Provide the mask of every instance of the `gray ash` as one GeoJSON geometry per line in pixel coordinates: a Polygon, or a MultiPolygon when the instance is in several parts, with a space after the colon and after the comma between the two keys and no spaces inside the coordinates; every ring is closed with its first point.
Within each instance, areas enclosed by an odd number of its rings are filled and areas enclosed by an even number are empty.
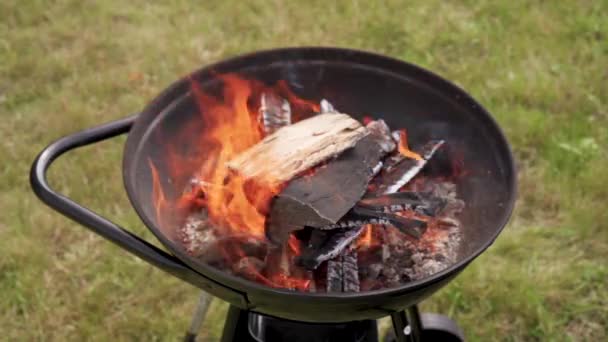
{"type": "Polygon", "coordinates": [[[382,245],[360,249],[360,260],[367,260],[367,262],[359,263],[359,275],[362,280],[361,285],[361,290],[372,290],[389,287],[396,287],[408,282],[422,279],[445,269],[456,262],[462,239],[461,227],[457,217],[464,207],[464,202],[456,197],[456,186],[450,182],[421,182],[411,190],[430,192],[437,196],[447,200],[447,204],[434,223],[430,224],[425,233],[417,240],[404,235],[391,226],[384,229],[374,226],[373,234],[382,245]]]}

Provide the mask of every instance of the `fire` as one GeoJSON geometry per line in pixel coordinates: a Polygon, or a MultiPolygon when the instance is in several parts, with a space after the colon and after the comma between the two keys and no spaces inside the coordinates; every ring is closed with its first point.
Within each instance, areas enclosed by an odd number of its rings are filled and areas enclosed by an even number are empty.
{"type": "Polygon", "coordinates": [[[364,248],[362,249],[368,248],[372,246],[372,226],[371,224],[367,224],[364,228],[365,231],[362,234],[358,239],[356,243],[356,247],[359,248],[364,248]]]}
{"type": "Polygon", "coordinates": [[[301,252],[301,244],[299,240],[294,236],[296,235],[291,234],[289,237],[288,244],[291,250],[295,255],[299,255],[301,252]]]}
{"type": "Polygon", "coordinates": [[[418,160],[422,160],[423,159],[419,154],[415,152],[410,150],[408,145],[407,138],[407,134],[405,129],[400,129],[399,132],[400,139],[399,140],[398,149],[399,153],[406,157],[418,160]]]}
{"type": "MultiPolygon", "coordinates": [[[[231,171],[226,165],[228,161],[263,139],[263,131],[258,115],[260,93],[272,92],[288,100],[292,107],[292,117],[297,121],[309,117],[320,110],[317,103],[300,98],[289,90],[286,82],[280,81],[270,87],[258,81],[243,78],[233,74],[217,75],[223,86],[221,96],[215,96],[205,91],[195,79],[190,82],[191,94],[197,105],[200,121],[187,124],[167,147],[164,154],[163,167],[170,179],[186,179],[193,175],[196,180],[191,189],[174,200],[169,200],[162,188],[158,167],[150,160],[153,185],[153,199],[158,223],[165,233],[176,230],[166,218],[189,212],[194,208],[204,207],[211,222],[226,236],[242,234],[261,239],[265,239],[265,221],[271,199],[281,190],[282,184],[262,184],[248,180],[231,171]],[[175,146],[187,146],[196,152],[194,157],[181,155],[175,146]]],[[[249,278],[271,286],[304,290],[310,285],[310,276],[300,270],[285,273],[269,264],[262,271],[248,267],[247,272],[249,278]]],[[[281,253],[276,260],[291,260],[300,253],[300,243],[293,235],[281,253]]],[[[235,250],[222,250],[228,260],[245,257],[244,252],[234,245],[235,250]]]]}

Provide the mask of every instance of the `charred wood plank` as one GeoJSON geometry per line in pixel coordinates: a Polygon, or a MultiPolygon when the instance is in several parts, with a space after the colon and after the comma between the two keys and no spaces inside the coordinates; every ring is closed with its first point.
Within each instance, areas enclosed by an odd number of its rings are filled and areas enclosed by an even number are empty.
{"type": "Polygon", "coordinates": [[[338,223],[317,228],[319,230],[323,230],[344,229],[356,227],[367,224],[388,225],[392,225],[402,232],[418,239],[424,232],[427,226],[426,222],[419,220],[405,217],[394,214],[391,212],[387,212],[377,208],[369,208],[357,205],[346,215],[338,223]]]}
{"type": "Polygon", "coordinates": [[[367,128],[370,134],[358,141],[354,147],[345,151],[326,164],[314,170],[312,174],[304,175],[291,181],[272,202],[266,228],[266,234],[270,241],[279,244],[285,241],[291,232],[306,227],[322,227],[337,223],[361,198],[367,190],[367,186],[377,171],[377,166],[386,153],[395,148],[394,142],[391,147],[387,140],[392,141],[388,128],[384,122],[379,121],[370,123],[367,128]]]}
{"type": "Polygon", "coordinates": [[[360,140],[369,134],[368,130],[357,121],[346,114],[332,113],[317,115],[280,129],[238,155],[226,164],[229,168],[247,180],[251,180],[264,185],[279,185],[291,180],[296,176],[354,146],[360,140]]]}
{"type": "Polygon", "coordinates": [[[334,224],[321,227],[314,229],[325,230],[330,230],[344,228],[353,228],[364,225],[368,224],[383,225],[387,225],[392,224],[390,220],[382,218],[372,218],[356,220],[357,219],[350,219],[347,217],[334,224]]]}
{"type": "Polygon", "coordinates": [[[336,257],[356,239],[359,237],[364,230],[363,226],[353,228],[335,229],[330,231],[314,230],[309,243],[303,250],[301,255],[297,258],[296,262],[301,266],[307,269],[312,270],[316,269],[322,262],[330,260],[336,257]]]}
{"type": "Polygon", "coordinates": [[[422,160],[418,160],[410,158],[397,157],[396,159],[401,159],[393,164],[387,165],[386,169],[381,172],[379,176],[375,178],[372,184],[372,189],[371,196],[376,196],[379,194],[390,194],[396,192],[418,174],[424,167],[428,161],[440,147],[444,144],[444,140],[433,140],[424,145],[421,150],[420,153],[422,160]]]}
{"type": "Polygon", "coordinates": [[[340,255],[334,260],[330,260],[327,264],[327,271],[326,292],[342,292],[343,288],[343,263],[342,256],[340,255]]]}
{"type": "Polygon", "coordinates": [[[388,220],[392,226],[393,226],[403,233],[418,239],[425,231],[427,227],[426,222],[411,218],[400,216],[392,213],[388,213],[367,209],[356,205],[346,217],[349,218],[354,217],[358,219],[369,219],[376,218],[388,220]]]}
{"type": "Polygon", "coordinates": [[[343,284],[343,292],[359,292],[360,288],[359,271],[358,264],[357,251],[353,248],[349,248],[342,252],[343,284]]]}
{"type": "Polygon", "coordinates": [[[422,215],[435,217],[439,211],[440,211],[444,208],[447,202],[446,200],[432,195],[431,193],[407,192],[395,192],[397,193],[383,195],[376,197],[370,197],[360,200],[357,205],[363,207],[388,213],[402,211],[411,210],[422,215]]]}

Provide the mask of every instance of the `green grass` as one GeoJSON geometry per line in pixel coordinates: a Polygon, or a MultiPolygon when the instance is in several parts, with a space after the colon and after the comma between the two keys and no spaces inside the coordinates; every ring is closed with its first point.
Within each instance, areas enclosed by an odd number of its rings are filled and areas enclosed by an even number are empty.
{"type": "MultiPolygon", "coordinates": [[[[8,341],[55,340],[176,340],[185,332],[199,291],[155,269],[45,207],[31,193],[27,179],[29,167],[37,152],[56,137],[136,112],[172,81],[200,66],[239,53],[280,46],[331,45],[372,50],[419,64],[456,82],[472,94],[494,114],[512,142],[519,167],[519,198],[513,219],[496,244],[473,263],[458,279],[422,304],[423,309],[451,314],[462,326],[470,340],[604,341],[608,336],[608,184],[608,3],[604,1],[420,1],[309,1],[181,1],[80,1],[4,0],[0,2],[0,215],[0,338],[8,341]]],[[[120,163],[123,137],[79,151],[58,162],[49,177],[57,189],[153,241],[129,206],[121,184],[120,163]]],[[[216,300],[201,335],[213,341],[219,336],[226,305],[216,300]]]]}

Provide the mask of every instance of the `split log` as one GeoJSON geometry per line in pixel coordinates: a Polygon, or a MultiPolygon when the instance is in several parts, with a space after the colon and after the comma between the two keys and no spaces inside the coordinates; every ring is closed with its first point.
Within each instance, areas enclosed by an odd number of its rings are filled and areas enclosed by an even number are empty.
{"type": "Polygon", "coordinates": [[[392,225],[404,233],[416,238],[419,238],[424,232],[427,226],[426,222],[411,218],[401,216],[382,210],[384,208],[370,208],[357,205],[342,218],[338,223],[317,228],[320,230],[327,230],[352,228],[368,224],[383,225],[392,225]]]}
{"type": "Polygon", "coordinates": [[[361,198],[367,190],[367,186],[377,171],[377,165],[385,155],[396,147],[390,136],[390,131],[383,121],[376,121],[369,124],[366,129],[370,134],[358,141],[352,149],[348,149],[332,160],[308,174],[292,180],[272,202],[266,226],[266,234],[270,241],[279,244],[285,241],[291,232],[302,229],[306,226],[318,228],[337,223],[361,198]]]}
{"type": "Polygon", "coordinates": [[[227,163],[228,167],[246,179],[265,185],[279,185],[291,180],[298,175],[354,146],[360,140],[368,134],[368,130],[357,121],[346,114],[331,113],[333,114],[321,114],[288,126],[281,128],[258,143],[238,155],[227,163]]]}
{"type": "Polygon", "coordinates": [[[413,178],[423,169],[427,162],[444,143],[443,139],[438,141],[431,141],[424,145],[420,154],[423,160],[418,160],[410,158],[404,158],[399,161],[382,172],[379,176],[375,178],[374,183],[370,185],[373,190],[370,194],[371,197],[376,196],[379,194],[390,194],[396,192],[413,178]]]}

